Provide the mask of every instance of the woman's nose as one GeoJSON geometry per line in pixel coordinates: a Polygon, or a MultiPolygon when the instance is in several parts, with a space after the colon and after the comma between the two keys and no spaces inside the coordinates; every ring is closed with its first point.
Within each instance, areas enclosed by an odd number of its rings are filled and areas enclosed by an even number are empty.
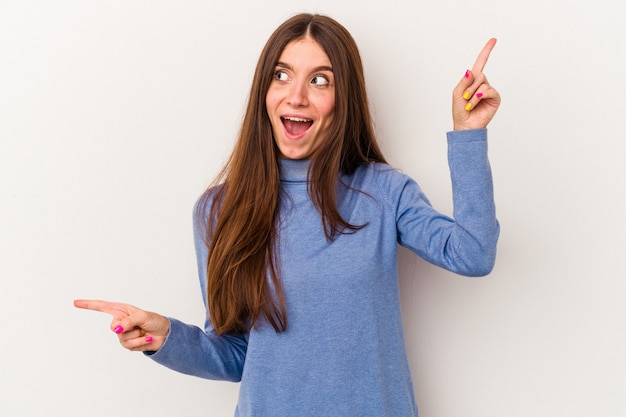
{"type": "Polygon", "coordinates": [[[288,103],[295,107],[303,107],[308,105],[306,86],[301,83],[293,83],[288,94],[288,103]]]}

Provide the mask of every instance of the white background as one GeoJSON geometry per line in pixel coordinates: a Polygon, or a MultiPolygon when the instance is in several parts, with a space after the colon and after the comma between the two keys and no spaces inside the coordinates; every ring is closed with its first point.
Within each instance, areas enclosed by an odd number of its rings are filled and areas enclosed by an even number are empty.
{"type": "Polygon", "coordinates": [[[485,71],[505,101],[490,127],[490,152],[502,231],[496,268],[488,278],[468,279],[434,268],[403,250],[400,257],[402,296],[408,349],[421,417],[626,416],[626,274],[625,121],[626,113],[626,33],[616,0],[531,0],[519,3],[494,0],[390,1],[336,0],[255,2],[72,0],[0,0],[0,416],[232,416],[239,385],[182,376],[118,345],[107,315],[73,309],[73,298],[99,298],[127,302],[199,325],[204,320],[191,236],[192,204],[229,155],[238,129],[256,61],[265,40],[279,23],[299,10],[330,14],[350,29],[362,52],[376,126],[383,149],[391,163],[418,180],[437,208],[452,212],[444,133],[451,128],[450,94],[489,36],[500,38],[485,71]]]}

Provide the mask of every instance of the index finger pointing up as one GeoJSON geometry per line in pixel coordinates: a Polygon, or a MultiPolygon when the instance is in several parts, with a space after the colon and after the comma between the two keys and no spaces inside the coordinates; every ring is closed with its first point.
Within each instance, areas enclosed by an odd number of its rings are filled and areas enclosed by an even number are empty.
{"type": "Polygon", "coordinates": [[[481,51],[478,56],[473,66],[472,71],[475,74],[481,73],[483,70],[487,62],[491,52],[497,42],[497,38],[491,38],[486,44],[481,51]]]}

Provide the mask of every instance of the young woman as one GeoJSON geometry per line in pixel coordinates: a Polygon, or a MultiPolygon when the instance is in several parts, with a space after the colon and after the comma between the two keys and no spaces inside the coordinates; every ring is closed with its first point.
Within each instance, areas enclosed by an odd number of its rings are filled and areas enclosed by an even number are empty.
{"type": "Polygon", "coordinates": [[[271,36],[259,58],[243,123],[235,149],[215,184],[204,193],[195,208],[195,238],[199,272],[207,313],[204,329],[124,304],[93,300],[75,300],[75,306],[113,314],[112,329],[126,348],[145,352],[154,360],[177,371],[211,379],[242,381],[236,416],[417,416],[417,410],[403,335],[397,272],[397,244],[403,245],[431,263],[463,275],[474,276],[489,274],[493,266],[499,229],[495,214],[485,128],[499,107],[500,97],[481,73],[496,39],[490,40],[480,54],[472,70],[465,73],[453,92],[454,131],[448,133],[449,159],[453,185],[454,219],[435,212],[415,182],[387,165],[374,137],[360,57],[355,42],[345,28],[327,16],[300,14],[286,21],[271,36]]]}

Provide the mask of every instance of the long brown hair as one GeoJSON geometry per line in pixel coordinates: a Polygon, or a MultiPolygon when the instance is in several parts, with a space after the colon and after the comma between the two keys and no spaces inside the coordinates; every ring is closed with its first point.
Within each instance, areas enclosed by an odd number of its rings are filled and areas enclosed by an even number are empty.
{"type": "Polygon", "coordinates": [[[338,210],[337,195],[340,173],[352,174],[358,166],[385,161],[376,141],[368,104],[361,58],[353,38],[343,26],[329,17],[309,14],[299,14],[287,20],[271,35],[260,56],[256,69],[241,129],[233,152],[213,184],[202,196],[197,206],[198,229],[205,231],[204,240],[208,247],[207,278],[207,299],[212,325],[218,334],[247,332],[262,317],[278,332],[285,330],[287,325],[284,294],[280,280],[277,247],[278,214],[281,194],[279,166],[279,153],[272,134],[272,129],[265,105],[265,98],[282,50],[291,42],[309,36],[319,43],[330,59],[335,79],[335,112],[329,136],[312,155],[309,170],[309,194],[321,214],[326,238],[332,241],[337,234],[354,232],[365,226],[350,224],[342,218],[338,210]]]}

